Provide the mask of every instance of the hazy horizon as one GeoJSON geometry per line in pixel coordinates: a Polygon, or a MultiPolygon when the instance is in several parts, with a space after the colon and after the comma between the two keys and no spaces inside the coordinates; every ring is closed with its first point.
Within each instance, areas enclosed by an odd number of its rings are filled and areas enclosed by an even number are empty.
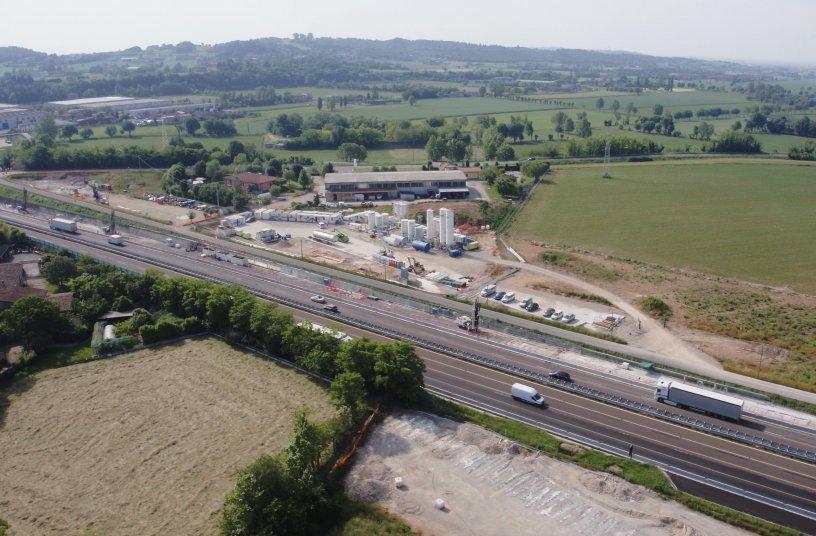
{"type": "Polygon", "coordinates": [[[737,61],[745,63],[816,65],[810,51],[816,49],[816,32],[812,31],[811,21],[816,20],[816,4],[805,0],[779,0],[772,9],[734,0],[705,3],[701,0],[621,0],[613,5],[585,0],[543,0],[533,5],[521,0],[509,0],[500,5],[507,21],[501,21],[497,7],[483,0],[471,0],[466,11],[450,2],[422,0],[397,0],[387,3],[359,0],[351,7],[323,0],[305,0],[296,4],[277,5],[259,0],[240,0],[229,5],[230,9],[188,0],[178,0],[174,3],[145,0],[137,4],[120,0],[84,0],[80,4],[48,0],[16,6],[7,12],[0,46],[19,46],[43,52],[60,54],[109,51],[187,41],[210,44],[267,37],[289,37],[293,33],[312,33],[317,37],[350,37],[366,39],[426,39],[540,48],[570,48],[737,61]]]}

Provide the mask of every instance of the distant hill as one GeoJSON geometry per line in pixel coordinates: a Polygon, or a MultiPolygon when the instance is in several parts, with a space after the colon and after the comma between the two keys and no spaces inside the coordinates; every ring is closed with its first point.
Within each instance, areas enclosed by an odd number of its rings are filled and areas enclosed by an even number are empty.
{"type": "Polygon", "coordinates": [[[27,60],[38,60],[47,57],[47,54],[20,47],[12,46],[0,47],[0,63],[6,63],[17,62],[27,60]]]}

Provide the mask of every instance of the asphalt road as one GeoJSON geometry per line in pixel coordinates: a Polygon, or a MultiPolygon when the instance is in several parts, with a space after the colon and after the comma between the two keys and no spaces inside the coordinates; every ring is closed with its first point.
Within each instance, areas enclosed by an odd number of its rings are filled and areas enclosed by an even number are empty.
{"type": "MultiPolygon", "coordinates": [[[[672,473],[714,485],[786,510],[798,512],[799,523],[815,523],[810,531],[816,533],[816,466],[736,443],[614,407],[544,385],[537,386],[549,404],[544,410],[516,402],[509,397],[509,385],[517,380],[512,376],[421,348],[419,352],[428,365],[426,380],[429,388],[488,411],[504,415],[613,452],[624,453],[632,444],[636,459],[656,463],[672,473]]],[[[78,236],[52,237],[45,222],[32,221],[29,217],[2,212],[0,219],[32,224],[45,232],[40,238],[74,250],[87,252],[104,261],[140,272],[156,261],[184,270],[195,269],[220,280],[238,283],[260,294],[274,292],[306,302],[311,294],[319,292],[322,287],[301,279],[297,280],[255,267],[243,268],[160,245],[153,246],[129,241],[121,250],[107,245],[106,237],[82,231],[78,236]],[[135,259],[123,257],[122,253],[136,255],[135,259]]],[[[547,356],[528,355],[494,343],[487,339],[471,337],[453,327],[442,326],[438,318],[410,321],[386,303],[340,298],[334,301],[341,307],[340,323],[345,315],[376,323],[398,323],[399,327],[427,338],[435,337],[451,346],[466,345],[472,352],[528,364],[547,371],[552,367],[547,356]]],[[[811,431],[792,429],[778,422],[758,422],[750,416],[745,426],[754,426],[753,433],[778,434],[788,443],[803,444],[812,450],[816,441],[811,431]]],[[[636,392],[629,383],[605,377],[594,372],[568,369],[580,383],[647,399],[652,396],[649,391],[636,392]]]]}
{"type": "MultiPolygon", "coordinates": [[[[810,393],[785,386],[711,367],[704,367],[682,362],[674,357],[573,332],[515,316],[482,308],[482,316],[529,329],[581,344],[587,345],[680,369],[696,374],[752,388],[802,401],[816,404],[816,393],[810,393]]],[[[469,311],[469,307],[446,298],[418,290],[394,285],[389,283],[307,262],[281,254],[272,253],[236,243],[230,243],[228,249],[249,254],[253,256],[324,274],[330,277],[355,283],[359,285],[402,295],[426,302],[454,309],[458,308],[466,315],[469,311]]],[[[36,190],[37,194],[72,203],[106,213],[109,208],[93,203],[75,200],[51,192],[36,190]]],[[[203,241],[203,236],[188,229],[172,229],[173,234],[195,241],[203,241]]],[[[156,222],[133,215],[125,215],[128,219],[153,228],[161,227],[156,222]]],[[[22,189],[21,181],[12,181],[0,175],[0,183],[18,189],[22,189]]]]}

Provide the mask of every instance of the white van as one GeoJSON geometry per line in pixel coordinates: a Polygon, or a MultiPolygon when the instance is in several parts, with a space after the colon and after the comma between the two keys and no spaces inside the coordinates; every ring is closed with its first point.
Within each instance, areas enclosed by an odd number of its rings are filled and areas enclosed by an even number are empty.
{"type": "Polygon", "coordinates": [[[496,286],[495,284],[491,284],[486,286],[482,289],[481,295],[482,297],[486,297],[490,296],[496,292],[496,286]]]}
{"type": "Polygon", "coordinates": [[[505,303],[510,303],[514,301],[515,300],[515,296],[514,292],[507,292],[502,299],[501,302],[507,304],[505,303]]]}
{"type": "Polygon", "coordinates": [[[515,399],[532,405],[543,406],[545,400],[535,388],[518,383],[514,383],[511,387],[511,396],[515,399]]]}

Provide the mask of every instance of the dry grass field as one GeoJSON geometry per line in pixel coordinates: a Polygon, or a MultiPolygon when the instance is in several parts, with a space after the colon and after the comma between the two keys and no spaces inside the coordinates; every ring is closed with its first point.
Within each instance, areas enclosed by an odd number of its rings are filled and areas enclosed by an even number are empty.
{"type": "Polygon", "coordinates": [[[16,535],[75,535],[90,530],[95,533],[125,535],[215,534],[224,498],[233,487],[236,472],[256,459],[262,453],[277,453],[289,440],[292,413],[302,405],[310,406],[312,419],[322,420],[334,415],[325,391],[305,376],[214,340],[198,340],[142,351],[106,360],[49,370],[13,383],[0,392],[0,452],[4,461],[0,473],[0,510],[16,535]]]}

